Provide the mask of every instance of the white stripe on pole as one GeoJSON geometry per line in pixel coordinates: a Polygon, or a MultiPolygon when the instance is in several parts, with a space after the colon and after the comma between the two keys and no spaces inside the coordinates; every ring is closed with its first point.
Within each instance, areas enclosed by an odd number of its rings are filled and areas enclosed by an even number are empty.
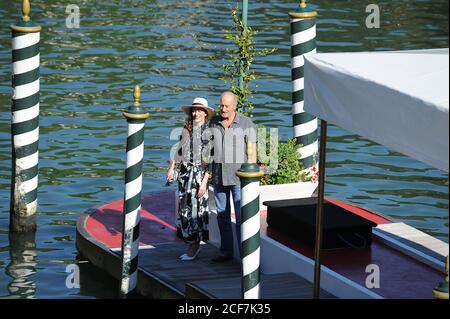
{"type": "Polygon", "coordinates": [[[15,149],[16,148],[31,144],[39,140],[39,127],[38,127],[32,131],[13,136],[15,149]]]}
{"type": "Polygon", "coordinates": [[[40,42],[40,34],[41,33],[37,32],[35,33],[30,33],[15,37],[12,38],[12,50],[16,50],[26,48],[34,45],[40,42]]]}
{"type": "Polygon", "coordinates": [[[38,165],[39,157],[39,153],[37,152],[34,153],[28,156],[20,158],[16,158],[16,167],[21,169],[22,170],[31,168],[37,165],[38,165]]]}
{"type": "Polygon", "coordinates": [[[317,153],[318,147],[318,142],[317,140],[311,144],[304,147],[299,148],[299,151],[301,155],[300,159],[305,158],[311,156],[317,153]]]}
{"type": "Polygon", "coordinates": [[[30,192],[34,190],[38,187],[38,176],[35,176],[35,177],[31,179],[26,181],[22,181],[22,182],[19,186],[19,191],[23,192],[25,194],[30,192]]]}
{"type": "Polygon", "coordinates": [[[37,54],[37,55],[27,59],[14,62],[13,61],[12,67],[12,71],[14,75],[22,74],[36,69],[39,67],[40,63],[40,54],[37,54]]]}
{"type": "Polygon", "coordinates": [[[296,45],[303,43],[304,43],[313,39],[316,37],[316,30],[315,26],[306,30],[296,33],[295,34],[291,36],[291,42],[293,46],[296,45]]]}
{"type": "Polygon", "coordinates": [[[318,129],[318,122],[315,120],[313,120],[299,125],[294,126],[294,132],[295,136],[304,135],[310,134],[311,133],[318,129]]]}
{"type": "Polygon", "coordinates": [[[241,225],[242,233],[242,241],[244,241],[253,236],[259,231],[260,231],[260,214],[256,214],[247,220],[241,225]]]}
{"type": "Polygon", "coordinates": [[[39,83],[40,79],[39,78],[33,82],[18,86],[17,85],[14,89],[13,87],[13,99],[17,100],[20,99],[28,97],[35,94],[39,92],[39,87],[40,87],[39,83]]]}
{"type": "Polygon", "coordinates": [[[243,267],[243,275],[245,276],[257,270],[260,266],[260,247],[258,247],[255,251],[248,255],[244,257],[242,261],[243,267]]]}
{"type": "Polygon", "coordinates": [[[293,81],[292,82],[292,88],[293,92],[299,91],[304,89],[304,77],[297,79],[293,81]]]}
{"type": "Polygon", "coordinates": [[[301,67],[304,65],[304,59],[303,55],[298,55],[300,56],[296,56],[291,59],[292,68],[296,68],[301,67]]]}
{"type": "Polygon", "coordinates": [[[141,192],[142,178],[142,173],[140,176],[135,179],[125,184],[125,200],[132,198],[137,195],[141,192]]]}
{"type": "Polygon", "coordinates": [[[139,212],[141,208],[141,205],[139,205],[139,207],[133,211],[131,212],[126,214],[125,219],[125,229],[131,229],[135,227],[140,221],[140,216],[139,212]]]}
{"type": "Polygon", "coordinates": [[[133,180],[129,182],[125,185],[126,190],[125,195],[125,200],[132,198],[137,195],[141,192],[142,178],[142,173],[140,176],[133,180]]]}
{"type": "Polygon", "coordinates": [[[244,299],[259,299],[260,284],[258,283],[256,286],[249,290],[244,293],[244,299]]]}
{"type": "Polygon", "coordinates": [[[128,137],[132,135],[140,130],[144,128],[145,124],[146,123],[129,123],[128,126],[128,137]]]}
{"type": "Polygon", "coordinates": [[[132,166],[139,162],[143,159],[144,147],[144,142],[138,146],[133,149],[129,150],[127,153],[127,160],[126,162],[127,168],[132,166]]]}
{"type": "Polygon", "coordinates": [[[38,116],[39,116],[39,104],[38,102],[35,106],[23,110],[12,112],[12,123],[18,123],[27,121],[33,119],[38,116]]]}
{"type": "Polygon", "coordinates": [[[241,207],[243,207],[254,200],[259,196],[259,182],[251,182],[243,187],[241,193],[241,207]]]}
{"type": "Polygon", "coordinates": [[[304,101],[299,101],[301,102],[294,103],[292,109],[293,113],[296,114],[304,112],[304,101]]]}

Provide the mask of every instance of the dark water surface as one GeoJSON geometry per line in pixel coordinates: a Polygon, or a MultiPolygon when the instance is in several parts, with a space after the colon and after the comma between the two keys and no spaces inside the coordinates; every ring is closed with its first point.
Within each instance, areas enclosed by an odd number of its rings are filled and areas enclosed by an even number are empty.
{"type": "MultiPolygon", "coordinates": [[[[180,106],[198,96],[205,96],[215,106],[221,91],[226,88],[219,78],[226,48],[231,46],[223,37],[224,30],[231,25],[230,11],[236,2],[222,0],[190,1],[122,1],[32,0],[32,20],[43,26],[41,56],[41,89],[39,203],[38,230],[34,237],[8,239],[10,171],[10,106],[11,50],[9,26],[20,17],[20,1],[1,0],[0,5],[0,163],[0,298],[97,298],[114,297],[117,285],[88,263],[79,263],[81,270],[81,288],[67,288],[66,283],[68,266],[76,262],[75,233],[76,222],[81,213],[91,207],[122,197],[125,159],[126,122],[120,112],[132,102],[132,87],[137,84],[141,85],[143,105],[149,107],[151,118],[147,122],[145,141],[144,191],[163,190],[165,163],[174,140],[170,140],[170,131],[182,124],[180,106]],[[81,14],[81,28],[67,29],[65,8],[69,4],[79,5],[81,14]]],[[[391,151],[381,146],[332,126],[329,130],[327,165],[327,194],[374,209],[448,242],[448,174],[391,151]]],[[[366,1],[334,0],[315,0],[319,14],[317,45],[320,52],[417,49],[448,47],[448,0],[401,1],[378,1],[381,11],[381,29],[366,29],[366,1]]],[[[254,120],[258,123],[279,128],[282,140],[291,136],[289,21],[287,13],[295,9],[298,2],[285,0],[250,1],[249,24],[259,31],[256,39],[260,47],[276,47],[279,51],[274,55],[257,60],[254,66],[261,78],[256,81],[254,120]]]]}

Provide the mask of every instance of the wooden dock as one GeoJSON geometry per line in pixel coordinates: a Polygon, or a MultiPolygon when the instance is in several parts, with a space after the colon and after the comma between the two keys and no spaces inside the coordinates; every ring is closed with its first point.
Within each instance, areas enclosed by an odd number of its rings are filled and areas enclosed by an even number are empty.
{"type": "MultiPolygon", "coordinates": [[[[370,248],[366,249],[350,248],[346,249],[324,250],[322,254],[322,287],[328,291],[321,291],[321,298],[334,298],[330,293],[343,298],[433,298],[431,291],[444,277],[442,260],[448,251],[448,244],[431,240],[428,235],[417,231],[413,232],[406,226],[387,220],[373,229],[374,239],[370,248]],[[367,289],[365,285],[367,278],[366,265],[377,264],[383,271],[380,281],[380,286],[376,291],[367,289]]],[[[211,259],[219,254],[217,239],[217,229],[213,229],[217,221],[211,222],[210,228],[211,241],[207,244],[202,245],[202,250],[194,261],[181,261],[178,257],[186,251],[187,245],[176,237],[175,220],[175,195],[173,191],[143,194],[142,200],[137,290],[144,297],[159,299],[178,298],[202,298],[235,299],[241,298],[241,266],[236,260],[219,264],[211,263],[211,259]]],[[[262,270],[260,287],[262,299],[294,299],[313,298],[313,284],[304,278],[311,280],[313,249],[307,245],[291,239],[277,230],[267,226],[265,211],[261,211],[262,270]]],[[[89,210],[78,219],[76,244],[79,252],[93,264],[118,280],[120,279],[121,264],[120,255],[122,232],[122,211],[123,201],[119,200],[89,210]]],[[[371,216],[368,211],[359,211],[355,213],[371,216]]]]}
{"type": "MultiPolygon", "coordinates": [[[[186,252],[187,245],[175,236],[173,207],[167,205],[174,195],[170,193],[158,193],[158,203],[162,203],[158,210],[158,216],[154,215],[144,206],[141,212],[141,227],[147,230],[142,233],[139,251],[137,292],[142,296],[157,299],[182,298],[199,299],[241,299],[241,267],[239,262],[235,260],[223,263],[212,263],[211,259],[219,254],[219,249],[211,244],[202,244],[201,251],[195,260],[189,261],[182,261],[177,257],[186,252]]],[[[79,220],[77,226],[77,247],[80,252],[97,267],[104,270],[115,278],[120,280],[121,261],[120,255],[121,221],[121,208],[114,203],[86,212],[79,220]]],[[[307,299],[313,297],[313,284],[293,273],[280,273],[278,274],[261,274],[261,297],[268,299],[307,299]]],[[[322,290],[321,298],[333,298],[332,295],[322,290]]],[[[153,210],[156,202],[150,196],[145,198],[153,204],[153,210]]]]}
{"type": "MultiPolygon", "coordinates": [[[[203,298],[208,299],[241,299],[241,268],[239,263],[235,260],[223,263],[212,263],[211,259],[219,254],[219,249],[209,244],[202,245],[201,251],[194,261],[182,261],[177,258],[186,251],[186,244],[182,243],[158,244],[152,248],[141,248],[139,254],[139,277],[146,276],[145,287],[139,287],[139,292],[145,296],[154,298],[156,290],[160,292],[157,296],[161,298],[163,290],[169,290],[181,297],[193,299],[203,298]]],[[[292,273],[281,273],[283,274],[261,275],[261,297],[269,299],[298,299],[313,298],[313,287],[311,283],[292,273]]],[[[328,292],[322,291],[322,297],[333,298],[328,292]]],[[[120,259],[119,252],[114,253],[120,259]]]]}

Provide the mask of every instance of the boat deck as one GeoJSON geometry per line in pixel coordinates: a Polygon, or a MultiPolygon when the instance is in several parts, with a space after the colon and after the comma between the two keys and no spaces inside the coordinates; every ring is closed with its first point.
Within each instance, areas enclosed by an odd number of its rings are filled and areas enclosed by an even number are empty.
{"type": "MultiPolygon", "coordinates": [[[[184,262],[177,258],[186,250],[186,245],[175,236],[175,192],[165,192],[144,194],[142,198],[138,284],[138,290],[142,295],[155,298],[240,298],[240,264],[235,261],[219,264],[210,264],[210,259],[220,251],[211,244],[202,244],[202,250],[194,261],[184,262]]],[[[384,298],[433,298],[431,291],[443,278],[443,273],[404,254],[375,239],[370,249],[347,248],[343,249],[324,250],[322,254],[322,264],[341,275],[364,287],[367,276],[366,265],[376,264],[380,270],[380,287],[372,290],[384,298]]],[[[120,256],[122,213],[123,201],[119,200],[98,208],[89,210],[79,221],[77,227],[77,246],[80,252],[94,264],[118,279],[120,278],[120,256]]],[[[312,298],[312,284],[292,272],[281,274],[262,274],[261,285],[262,298],[312,298]]],[[[277,241],[309,258],[313,258],[313,248],[292,240],[281,233],[267,226],[265,219],[266,211],[261,211],[261,233],[277,241]]],[[[334,298],[329,293],[322,291],[321,298],[334,298]]]]}

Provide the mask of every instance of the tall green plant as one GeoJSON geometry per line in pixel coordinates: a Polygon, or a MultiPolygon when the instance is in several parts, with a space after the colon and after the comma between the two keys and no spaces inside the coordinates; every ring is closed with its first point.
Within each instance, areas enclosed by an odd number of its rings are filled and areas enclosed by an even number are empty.
{"type": "Polygon", "coordinates": [[[260,181],[262,185],[274,185],[279,184],[294,183],[302,181],[309,180],[302,174],[303,166],[300,160],[300,155],[298,152],[299,145],[297,143],[296,139],[292,138],[285,142],[280,142],[278,145],[278,166],[276,170],[267,172],[267,174],[262,177],[260,181]]]}
{"type": "Polygon", "coordinates": [[[256,49],[254,36],[257,34],[251,27],[246,27],[238,15],[238,9],[234,8],[231,13],[233,21],[233,27],[225,33],[224,37],[229,40],[234,42],[234,49],[227,49],[227,54],[229,58],[228,62],[222,65],[224,74],[220,79],[226,83],[230,83],[230,90],[238,97],[238,102],[237,111],[247,115],[254,109],[253,102],[248,98],[255,92],[250,87],[250,82],[256,78],[255,72],[251,70],[251,66],[256,56],[266,56],[276,51],[276,48],[268,49],[256,49]],[[239,77],[242,76],[242,87],[239,86],[239,77]]]}

